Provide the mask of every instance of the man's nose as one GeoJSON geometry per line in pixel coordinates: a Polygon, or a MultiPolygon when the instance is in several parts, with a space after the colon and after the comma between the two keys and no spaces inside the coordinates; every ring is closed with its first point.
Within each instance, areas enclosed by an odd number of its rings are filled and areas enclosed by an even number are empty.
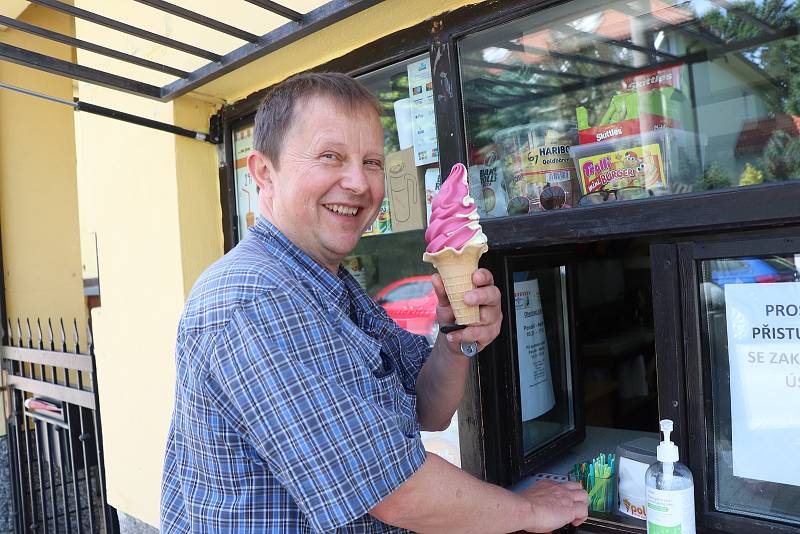
{"type": "Polygon", "coordinates": [[[343,175],[341,182],[342,188],[354,194],[360,195],[366,192],[370,186],[368,176],[363,165],[359,162],[347,166],[343,175]]]}

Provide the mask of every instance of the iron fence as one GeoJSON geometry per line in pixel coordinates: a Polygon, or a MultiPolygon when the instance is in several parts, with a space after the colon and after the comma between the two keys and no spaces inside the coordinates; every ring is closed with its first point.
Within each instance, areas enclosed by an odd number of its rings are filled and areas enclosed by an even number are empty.
{"type": "Polygon", "coordinates": [[[91,327],[87,327],[83,350],[76,320],[71,324],[72,338],[69,342],[63,319],[57,321],[58,339],[54,336],[52,320],[46,320],[47,340],[43,334],[42,321],[18,320],[8,322],[0,354],[5,379],[9,457],[11,472],[15,532],[19,534],[38,533],[98,533],[117,534],[119,530],[116,510],[107,504],[100,415],[93,341],[91,327]]]}

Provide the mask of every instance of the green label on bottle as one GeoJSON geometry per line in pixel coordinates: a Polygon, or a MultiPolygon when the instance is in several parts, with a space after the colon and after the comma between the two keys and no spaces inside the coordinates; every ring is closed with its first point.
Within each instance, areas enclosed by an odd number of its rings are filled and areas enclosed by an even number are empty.
{"type": "Polygon", "coordinates": [[[667,527],[658,525],[648,521],[647,526],[647,534],[681,534],[681,526],[679,525],[667,527]]]}

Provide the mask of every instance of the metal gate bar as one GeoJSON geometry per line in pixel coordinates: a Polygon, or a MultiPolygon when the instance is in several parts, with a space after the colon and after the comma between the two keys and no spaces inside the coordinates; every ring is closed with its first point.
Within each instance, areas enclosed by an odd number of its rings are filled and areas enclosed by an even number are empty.
{"type": "Polygon", "coordinates": [[[116,511],[106,502],[101,423],[93,343],[90,328],[82,350],[76,321],[72,321],[74,348],[69,352],[63,320],[59,321],[61,340],[57,351],[51,320],[47,321],[49,338],[45,341],[39,320],[35,321],[37,332],[35,340],[30,321],[26,319],[27,333],[23,336],[22,323],[18,318],[14,337],[11,320],[0,353],[0,361],[7,374],[6,384],[10,392],[11,405],[7,420],[13,488],[15,533],[19,534],[36,533],[100,533],[117,534],[119,529],[116,511]]]}

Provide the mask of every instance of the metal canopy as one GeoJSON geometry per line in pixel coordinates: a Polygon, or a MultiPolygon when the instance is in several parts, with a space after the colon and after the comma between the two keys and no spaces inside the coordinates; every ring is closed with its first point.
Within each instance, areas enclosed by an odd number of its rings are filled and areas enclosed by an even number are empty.
{"type": "Polygon", "coordinates": [[[161,87],[138,80],[120,76],[0,42],[0,59],[55,74],[163,101],[170,101],[250,62],[361,11],[380,3],[383,0],[332,0],[305,14],[300,13],[271,0],[228,0],[232,2],[247,2],[286,19],[286,23],[260,36],[164,0],[135,0],[139,3],[245,41],[244,45],[222,55],[134,26],[125,22],[69,5],[59,0],[28,0],[29,2],[165,46],[210,61],[191,72],[168,66],[94,43],[78,39],[43,28],[0,15],[0,24],[58,42],[130,63],[155,71],[176,76],[175,80],[161,87]]]}

